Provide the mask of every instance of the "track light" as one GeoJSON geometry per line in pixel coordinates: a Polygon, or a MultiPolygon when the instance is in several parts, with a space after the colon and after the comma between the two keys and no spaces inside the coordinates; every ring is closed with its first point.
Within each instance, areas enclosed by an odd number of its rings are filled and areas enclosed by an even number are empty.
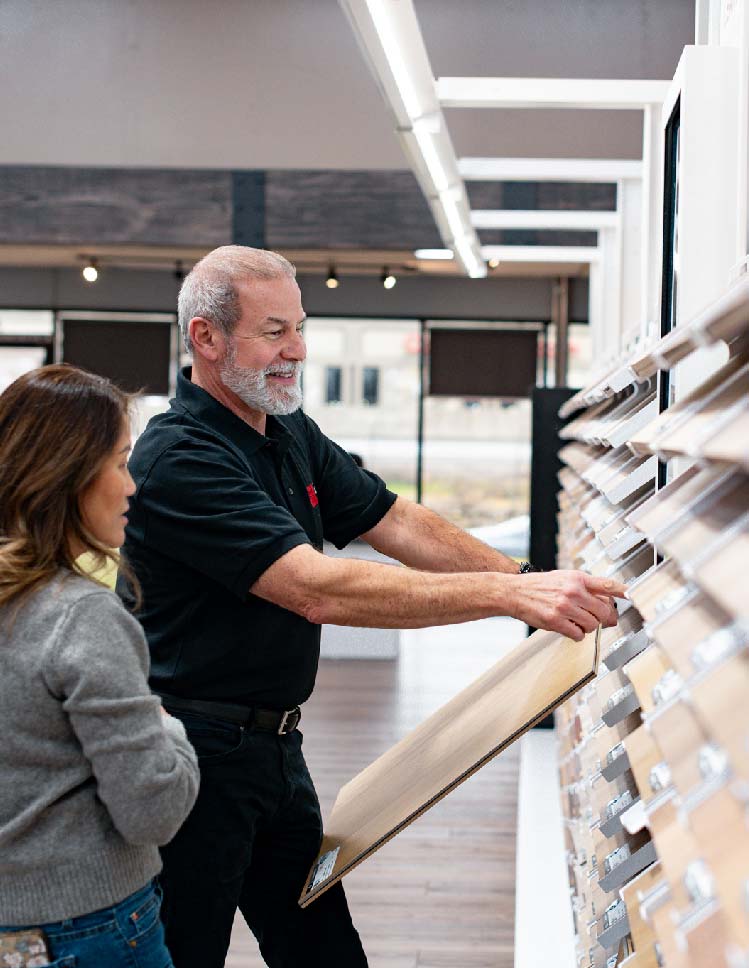
{"type": "Polygon", "coordinates": [[[417,259],[424,260],[452,260],[454,256],[452,249],[439,249],[423,248],[414,251],[414,255],[417,259]]]}
{"type": "Polygon", "coordinates": [[[82,271],[83,279],[89,283],[95,283],[98,277],[98,271],[96,259],[89,258],[82,271]]]}
{"type": "Polygon", "coordinates": [[[397,281],[396,276],[389,272],[388,267],[384,267],[382,271],[381,280],[382,284],[385,289],[392,289],[396,284],[397,281]]]}
{"type": "Polygon", "coordinates": [[[325,284],[329,289],[335,289],[339,286],[339,282],[334,266],[330,265],[329,269],[325,284]]]}
{"type": "Polygon", "coordinates": [[[488,264],[489,268],[494,269],[498,267],[500,262],[500,260],[496,258],[491,258],[488,262],[488,264]]]}

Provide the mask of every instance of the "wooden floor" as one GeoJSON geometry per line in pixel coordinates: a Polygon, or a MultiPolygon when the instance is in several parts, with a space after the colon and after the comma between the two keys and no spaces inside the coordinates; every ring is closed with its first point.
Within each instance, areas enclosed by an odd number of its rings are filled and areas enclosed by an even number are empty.
{"type": "MultiPolygon", "coordinates": [[[[497,758],[346,877],[344,881],[354,921],[360,933],[371,968],[513,968],[516,827],[519,751],[517,745],[497,758]]],[[[495,619],[466,626],[405,633],[399,661],[322,661],[314,696],[305,706],[303,724],[305,752],[326,816],[340,786],[500,657],[504,647],[522,638],[525,628],[507,619],[495,619]]],[[[226,968],[257,968],[264,965],[252,936],[238,915],[226,968]]]]}

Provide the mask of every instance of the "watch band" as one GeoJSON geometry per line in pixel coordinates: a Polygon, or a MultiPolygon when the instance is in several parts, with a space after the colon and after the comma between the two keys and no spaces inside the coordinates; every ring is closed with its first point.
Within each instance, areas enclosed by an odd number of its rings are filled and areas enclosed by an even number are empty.
{"type": "Polygon", "coordinates": [[[531,573],[540,571],[541,570],[533,566],[531,562],[526,560],[520,562],[519,572],[517,573],[522,574],[531,573]]]}

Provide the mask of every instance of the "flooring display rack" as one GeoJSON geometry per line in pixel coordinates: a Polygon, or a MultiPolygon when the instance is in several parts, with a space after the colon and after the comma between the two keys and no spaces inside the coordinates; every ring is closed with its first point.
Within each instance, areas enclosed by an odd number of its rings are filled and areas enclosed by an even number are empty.
{"type": "Polygon", "coordinates": [[[597,677],[556,711],[562,803],[579,966],[599,968],[749,968],[749,280],[745,276],[700,316],[619,365],[565,403],[560,413],[573,418],[561,434],[569,442],[561,449],[559,567],[582,567],[593,574],[617,577],[628,585],[630,604],[620,611],[619,625],[602,634],[602,664],[597,677]],[[676,404],[659,413],[657,372],[670,369],[701,347],[722,341],[729,345],[725,366],[676,404]],[[666,465],[666,485],[658,469],[666,465]]]}

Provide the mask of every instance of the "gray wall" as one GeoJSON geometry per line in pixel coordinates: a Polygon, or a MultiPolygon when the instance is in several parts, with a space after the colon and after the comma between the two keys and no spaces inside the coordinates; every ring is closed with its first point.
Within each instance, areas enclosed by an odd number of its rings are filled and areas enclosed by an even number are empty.
{"type": "MultiPolygon", "coordinates": [[[[339,288],[331,291],[325,287],[323,276],[299,276],[306,311],[310,315],[348,315],[366,317],[444,317],[470,319],[503,319],[515,321],[538,321],[550,318],[551,281],[533,278],[469,280],[464,278],[401,278],[394,289],[386,292],[376,277],[342,276],[339,288]]],[[[0,268],[0,308],[98,309],[102,310],[175,311],[178,284],[171,271],[134,271],[104,268],[96,284],[90,285],[84,282],[79,271],[62,269],[0,268]]],[[[586,279],[575,279],[571,286],[571,319],[587,322],[588,285],[586,279]]]]}

